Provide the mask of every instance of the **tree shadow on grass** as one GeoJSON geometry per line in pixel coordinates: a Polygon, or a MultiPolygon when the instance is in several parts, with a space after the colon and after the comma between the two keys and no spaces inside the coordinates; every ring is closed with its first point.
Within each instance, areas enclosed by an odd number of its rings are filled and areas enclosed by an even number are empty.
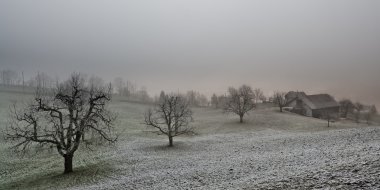
{"type": "Polygon", "coordinates": [[[110,174],[114,173],[114,166],[104,161],[97,163],[84,166],[74,167],[74,171],[69,174],[63,174],[63,167],[61,171],[56,171],[51,173],[39,174],[33,176],[29,176],[23,179],[4,184],[4,186],[0,188],[9,189],[60,189],[73,187],[78,186],[89,185],[94,184],[106,177],[110,174]]]}

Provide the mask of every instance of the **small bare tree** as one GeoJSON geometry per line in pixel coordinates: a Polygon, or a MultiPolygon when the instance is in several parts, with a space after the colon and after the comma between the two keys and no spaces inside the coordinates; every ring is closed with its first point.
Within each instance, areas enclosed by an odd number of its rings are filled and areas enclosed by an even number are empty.
{"type": "Polygon", "coordinates": [[[377,113],[377,110],[375,105],[371,105],[373,106],[370,106],[369,111],[368,109],[365,115],[365,117],[367,125],[370,125],[373,118],[377,113]]]}
{"type": "Polygon", "coordinates": [[[283,92],[277,91],[275,92],[274,93],[273,100],[276,105],[280,108],[280,112],[283,112],[283,107],[285,107],[287,103],[286,96],[285,98],[286,92],[283,92]]]}
{"type": "Polygon", "coordinates": [[[243,119],[244,115],[255,108],[254,99],[254,95],[251,87],[246,85],[242,85],[239,89],[234,89],[236,88],[230,87],[228,90],[229,94],[226,101],[224,109],[225,112],[230,112],[239,115],[240,119],[240,123],[243,123],[243,119]]]}
{"type": "Polygon", "coordinates": [[[116,138],[112,134],[111,130],[115,117],[111,112],[106,109],[106,106],[111,99],[111,89],[105,86],[101,87],[87,86],[84,79],[80,74],[74,73],[68,81],[58,84],[57,88],[51,89],[38,88],[35,99],[23,109],[17,109],[15,105],[11,110],[11,119],[7,128],[6,139],[18,141],[14,148],[24,151],[31,147],[34,143],[43,146],[55,146],[58,152],[64,159],[64,173],[69,173],[73,171],[73,157],[81,142],[81,138],[87,130],[95,131],[100,138],[110,142],[115,142],[116,138]]]}
{"type": "Polygon", "coordinates": [[[352,101],[348,99],[344,99],[340,101],[339,100],[340,108],[341,115],[343,118],[347,118],[349,113],[352,113],[355,107],[355,106],[352,102],[352,101]]]}
{"type": "Polygon", "coordinates": [[[217,98],[216,94],[213,94],[211,98],[211,106],[215,108],[218,108],[218,96],[217,98]]]}
{"type": "Polygon", "coordinates": [[[257,88],[253,90],[254,98],[256,105],[260,99],[260,101],[266,100],[265,99],[265,97],[263,91],[259,88],[257,88]]]}
{"type": "Polygon", "coordinates": [[[173,138],[180,135],[191,133],[193,132],[193,128],[189,126],[189,123],[193,121],[192,113],[193,113],[189,106],[189,102],[184,97],[177,95],[172,94],[170,95],[165,95],[163,99],[157,103],[156,107],[148,110],[145,114],[145,123],[147,126],[155,128],[159,130],[159,133],[164,134],[168,137],[169,141],[169,146],[173,146],[173,138]]]}
{"type": "Polygon", "coordinates": [[[356,102],[355,105],[355,112],[356,110],[355,115],[355,119],[356,123],[359,123],[360,121],[361,113],[364,107],[364,105],[359,102],[356,102]]]}

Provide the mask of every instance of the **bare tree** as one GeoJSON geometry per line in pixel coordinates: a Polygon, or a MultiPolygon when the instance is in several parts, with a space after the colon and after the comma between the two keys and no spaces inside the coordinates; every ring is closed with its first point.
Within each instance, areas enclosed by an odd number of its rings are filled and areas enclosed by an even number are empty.
{"type": "Polygon", "coordinates": [[[254,100],[254,95],[251,87],[246,85],[242,85],[239,89],[234,89],[236,88],[230,87],[228,90],[229,94],[227,98],[227,101],[225,105],[224,110],[226,112],[230,112],[239,115],[240,119],[240,123],[243,123],[243,119],[244,115],[255,108],[254,100]]]}
{"type": "Polygon", "coordinates": [[[355,119],[356,123],[359,123],[360,121],[361,111],[363,110],[364,106],[364,105],[359,102],[356,102],[355,105],[355,119]]]}
{"type": "Polygon", "coordinates": [[[213,108],[218,108],[218,96],[217,98],[216,94],[213,94],[211,98],[211,106],[215,107],[213,108]]]}
{"type": "Polygon", "coordinates": [[[42,146],[55,146],[61,156],[64,157],[64,173],[69,173],[73,171],[72,163],[75,151],[77,150],[81,142],[81,138],[84,133],[88,129],[97,133],[101,139],[110,142],[115,142],[117,138],[113,137],[112,130],[115,117],[111,112],[106,109],[106,106],[111,99],[111,89],[105,86],[101,87],[87,86],[84,79],[80,74],[74,74],[67,81],[59,84],[56,88],[49,91],[42,91],[38,88],[35,99],[23,109],[17,109],[15,105],[11,110],[11,120],[7,128],[6,139],[18,142],[13,148],[24,151],[33,145],[38,144],[42,146]]]}
{"type": "Polygon", "coordinates": [[[351,100],[347,99],[344,99],[340,101],[339,100],[340,108],[341,115],[343,118],[347,118],[348,114],[353,112],[353,111],[355,107],[351,100]]]}
{"type": "Polygon", "coordinates": [[[370,125],[373,118],[377,113],[377,110],[375,105],[371,105],[373,106],[370,106],[369,111],[368,109],[365,115],[365,117],[367,125],[370,125]]]}
{"type": "Polygon", "coordinates": [[[192,106],[199,106],[199,103],[197,99],[197,92],[193,90],[191,90],[187,92],[186,97],[191,107],[192,106]]]}
{"type": "Polygon", "coordinates": [[[262,96],[258,99],[262,101],[261,102],[265,103],[267,101],[267,97],[264,95],[262,96]]]}
{"type": "Polygon", "coordinates": [[[277,91],[275,92],[274,93],[273,100],[276,105],[280,108],[280,112],[283,112],[283,106],[284,108],[287,103],[286,96],[285,98],[286,92],[283,92],[277,91]]]}
{"type": "Polygon", "coordinates": [[[255,103],[257,104],[259,100],[262,101],[264,100],[262,99],[266,99],[265,98],[263,91],[259,88],[255,88],[253,91],[255,103]]]}
{"type": "Polygon", "coordinates": [[[145,114],[145,123],[147,126],[155,128],[159,130],[159,133],[167,135],[169,142],[169,146],[173,146],[173,138],[180,135],[187,134],[193,132],[193,128],[189,126],[189,123],[193,121],[192,112],[189,106],[189,102],[184,98],[178,95],[172,95],[165,95],[163,101],[158,102],[154,109],[149,109],[145,114]]]}

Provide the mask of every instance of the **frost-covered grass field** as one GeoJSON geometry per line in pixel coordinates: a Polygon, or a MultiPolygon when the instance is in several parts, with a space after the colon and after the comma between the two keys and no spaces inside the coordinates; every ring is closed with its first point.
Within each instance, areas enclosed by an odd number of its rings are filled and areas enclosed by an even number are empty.
{"type": "MultiPolygon", "coordinates": [[[[0,138],[0,189],[314,189],[324,188],[361,189],[380,189],[380,128],[375,126],[359,125],[346,121],[335,122],[329,129],[325,121],[300,116],[288,113],[279,113],[276,109],[268,108],[255,110],[246,117],[244,124],[238,124],[238,118],[233,115],[225,115],[219,110],[208,108],[194,108],[194,119],[195,135],[174,138],[174,148],[167,147],[167,138],[154,134],[142,124],[144,111],[151,105],[126,102],[121,98],[115,97],[110,107],[114,111],[119,113],[119,119],[115,127],[120,135],[117,144],[98,147],[90,150],[83,146],[76,153],[74,159],[74,174],[63,175],[63,158],[59,156],[55,149],[36,152],[32,151],[22,157],[9,151],[10,144],[0,138]]],[[[4,91],[0,92],[0,128],[5,129],[8,105],[13,101],[31,98],[31,96],[23,94],[19,91],[4,91]]]]}

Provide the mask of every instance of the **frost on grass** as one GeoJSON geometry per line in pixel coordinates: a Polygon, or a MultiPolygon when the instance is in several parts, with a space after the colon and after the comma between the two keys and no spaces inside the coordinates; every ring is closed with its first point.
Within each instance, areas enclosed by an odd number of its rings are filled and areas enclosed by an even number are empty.
{"type": "MultiPolygon", "coordinates": [[[[16,159],[6,148],[10,146],[0,139],[0,189],[330,189],[380,189],[379,179],[380,171],[380,128],[354,124],[336,123],[328,129],[324,121],[270,110],[256,110],[245,118],[245,124],[238,124],[239,120],[232,115],[224,115],[213,109],[194,109],[194,125],[197,135],[178,137],[173,148],[167,148],[167,138],[140,129],[143,114],[148,106],[117,101],[111,105],[111,109],[121,113],[117,129],[121,134],[117,147],[104,147],[88,152],[84,150],[77,153],[74,165],[76,166],[73,175],[61,176],[62,161],[59,155],[48,153],[16,159]]],[[[5,111],[0,109],[0,116],[5,117],[5,111]]],[[[14,96],[2,97],[3,102],[14,96]]]]}
{"type": "Polygon", "coordinates": [[[148,188],[159,189],[288,189],[338,188],[349,189],[373,189],[380,188],[379,177],[380,179],[380,147],[379,142],[380,128],[366,128],[364,129],[351,129],[327,131],[308,133],[294,133],[269,130],[258,132],[205,136],[182,140],[175,149],[168,149],[161,146],[151,146],[164,142],[145,139],[139,139],[124,150],[133,152],[124,160],[135,160],[135,165],[121,165],[114,175],[89,186],[77,186],[72,189],[144,189],[148,188]]]}

